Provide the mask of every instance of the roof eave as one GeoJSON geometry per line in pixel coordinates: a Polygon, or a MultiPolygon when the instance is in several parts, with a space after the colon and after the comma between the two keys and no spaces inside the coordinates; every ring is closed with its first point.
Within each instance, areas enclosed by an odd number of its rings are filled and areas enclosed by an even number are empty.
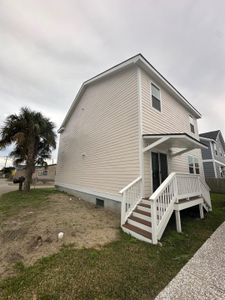
{"type": "Polygon", "coordinates": [[[97,81],[102,79],[104,77],[111,75],[128,67],[135,64],[151,74],[154,74],[175,97],[177,99],[197,118],[201,118],[201,114],[178,92],[175,87],[166,80],[150,63],[146,60],[142,54],[139,54],[132,57],[101,73],[84,82],[81,86],[71,106],[58,131],[59,133],[62,132],[62,127],[66,127],[65,126],[71,115],[80,97],[84,91],[87,86],[97,81]]]}

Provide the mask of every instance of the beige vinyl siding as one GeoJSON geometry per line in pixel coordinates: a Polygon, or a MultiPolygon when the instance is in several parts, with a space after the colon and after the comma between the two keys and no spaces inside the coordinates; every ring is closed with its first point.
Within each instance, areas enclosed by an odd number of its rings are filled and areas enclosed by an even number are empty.
{"type": "Polygon", "coordinates": [[[128,69],[89,86],[85,91],[63,132],[60,137],[60,141],[56,181],[58,185],[67,184],[92,191],[108,193],[118,195],[119,190],[139,176],[139,125],[137,75],[137,67],[128,69]]]}
{"type": "MultiPolygon", "coordinates": [[[[143,134],[185,133],[184,132],[197,139],[199,139],[197,124],[197,120],[192,116],[195,124],[195,134],[192,133],[190,129],[189,115],[191,115],[183,105],[182,105],[168,93],[168,91],[161,87],[159,83],[151,79],[147,73],[142,70],[141,73],[142,109],[142,126],[143,134]],[[161,100],[161,113],[152,107],[151,90],[151,81],[160,88],[161,100]]],[[[188,162],[188,155],[193,155],[198,157],[200,165],[200,173],[204,176],[202,161],[201,151],[197,149],[171,159],[168,152],[168,172],[182,172],[189,173],[188,162]]],[[[150,151],[144,154],[144,186],[145,196],[149,196],[152,192],[152,176],[150,151]]]]}

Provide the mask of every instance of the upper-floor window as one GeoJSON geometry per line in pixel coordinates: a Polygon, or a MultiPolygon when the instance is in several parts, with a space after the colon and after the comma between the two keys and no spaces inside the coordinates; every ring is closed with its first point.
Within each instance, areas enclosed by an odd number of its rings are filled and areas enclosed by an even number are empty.
{"type": "Polygon", "coordinates": [[[199,163],[197,158],[192,156],[188,156],[189,172],[191,174],[200,174],[200,170],[199,163]]]}
{"type": "Polygon", "coordinates": [[[223,156],[223,153],[221,148],[219,149],[220,151],[220,155],[223,156]]]}
{"type": "Polygon", "coordinates": [[[225,175],[225,167],[223,166],[221,166],[219,167],[220,177],[224,177],[225,175]]]}
{"type": "Polygon", "coordinates": [[[213,144],[213,148],[216,155],[218,154],[217,147],[216,143],[214,141],[213,144]]]}
{"type": "Polygon", "coordinates": [[[153,107],[159,111],[161,111],[161,104],[160,89],[152,83],[151,84],[151,89],[152,103],[152,107],[153,107]]]}
{"type": "Polygon", "coordinates": [[[195,133],[195,128],[194,121],[193,117],[189,115],[190,129],[192,133],[195,133]]]}

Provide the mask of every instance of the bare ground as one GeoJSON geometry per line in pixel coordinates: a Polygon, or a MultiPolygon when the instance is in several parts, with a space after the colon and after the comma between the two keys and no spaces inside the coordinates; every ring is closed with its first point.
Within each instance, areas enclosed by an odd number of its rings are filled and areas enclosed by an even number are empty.
{"type": "Polygon", "coordinates": [[[38,209],[24,209],[16,216],[8,218],[1,224],[0,233],[0,276],[3,277],[15,274],[13,266],[16,262],[21,261],[26,265],[30,265],[40,258],[58,252],[63,244],[65,245],[72,244],[77,248],[98,248],[114,240],[118,239],[119,235],[119,217],[112,212],[104,209],[97,208],[93,205],[75,197],[60,193],[49,196],[46,202],[38,209]],[[64,235],[62,240],[58,240],[58,233],[63,231],[64,235]]]}

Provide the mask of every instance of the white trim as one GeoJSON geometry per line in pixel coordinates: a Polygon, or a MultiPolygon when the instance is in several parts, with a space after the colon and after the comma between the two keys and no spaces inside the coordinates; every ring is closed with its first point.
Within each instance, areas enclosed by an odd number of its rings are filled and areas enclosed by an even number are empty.
{"type": "Polygon", "coordinates": [[[150,99],[151,109],[152,107],[156,112],[161,113],[162,113],[162,101],[161,90],[159,86],[154,82],[151,80],[150,83],[150,99]],[[152,85],[153,85],[159,90],[160,98],[161,99],[157,99],[160,101],[160,110],[159,110],[154,107],[153,108],[152,102],[152,85]]]}
{"type": "Polygon", "coordinates": [[[145,139],[154,139],[158,138],[161,139],[162,137],[173,138],[179,139],[181,138],[185,138],[193,142],[194,144],[200,146],[197,148],[203,148],[208,149],[208,147],[204,145],[202,145],[200,141],[196,141],[190,137],[184,134],[174,135],[170,134],[172,135],[148,135],[142,137],[145,139]]]}
{"type": "MultiPolygon", "coordinates": [[[[168,176],[166,177],[168,177],[170,173],[169,166],[169,157],[168,152],[164,151],[160,151],[156,149],[152,149],[150,152],[150,168],[151,184],[151,195],[153,192],[153,187],[154,189],[153,182],[153,176],[152,159],[152,153],[156,153],[161,154],[159,153],[166,155],[167,159],[167,172],[168,176]]],[[[160,157],[158,154],[159,171],[159,176],[160,186],[162,183],[161,168],[161,164],[160,157]]]]}
{"type": "Polygon", "coordinates": [[[140,176],[138,177],[126,186],[118,192],[120,193],[121,195],[123,193],[136,183],[142,179],[142,177],[140,176]]]}
{"type": "Polygon", "coordinates": [[[199,162],[200,160],[198,156],[189,154],[187,157],[188,162],[188,166],[189,174],[194,175],[199,175],[197,176],[201,175],[200,168],[200,162],[199,162]],[[191,157],[193,160],[193,169],[194,173],[190,173],[189,161],[189,157],[191,157]],[[195,160],[196,159],[199,166],[199,173],[196,173],[195,160]]]}
{"type": "Polygon", "coordinates": [[[145,188],[144,187],[144,158],[142,150],[143,150],[143,140],[142,136],[143,132],[143,118],[142,99],[142,83],[141,70],[139,67],[137,71],[138,87],[138,108],[139,112],[138,116],[139,126],[139,159],[140,171],[140,175],[142,178],[142,190],[141,195],[143,198],[145,188]]]}
{"type": "Polygon", "coordinates": [[[220,161],[213,159],[206,159],[202,161],[205,162],[214,162],[223,166],[225,166],[225,163],[220,162],[220,161]]]}
{"type": "Polygon", "coordinates": [[[179,203],[179,202],[174,204],[174,210],[176,211],[180,211],[184,209],[186,209],[190,207],[191,207],[204,203],[203,199],[204,198],[200,197],[199,198],[192,200],[187,201],[183,203],[179,203]]]}
{"type": "Polygon", "coordinates": [[[171,154],[171,158],[173,158],[177,156],[179,156],[183,154],[192,150],[194,149],[189,149],[187,148],[180,151],[176,152],[175,152],[171,154]]]}
{"type": "Polygon", "coordinates": [[[133,65],[139,66],[140,68],[154,76],[162,83],[163,87],[170,91],[178,101],[192,113],[197,118],[201,118],[201,114],[178,92],[153,66],[140,54],[137,55],[115,66],[104,72],[103,72],[96,76],[84,82],[81,86],[76,96],[59,129],[58,132],[60,132],[62,127],[66,127],[65,126],[73,112],[74,109],[85,89],[87,86],[99,80],[120,71],[133,65]]]}
{"type": "Polygon", "coordinates": [[[199,139],[201,140],[202,138],[204,140],[211,141],[215,142],[216,141],[210,138],[203,137],[199,135],[199,139]]]}
{"type": "Polygon", "coordinates": [[[213,161],[213,165],[215,177],[216,179],[218,176],[217,171],[215,163],[215,158],[213,146],[213,143],[215,143],[214,139],[211,143],[210,141],[210,145],[211,153],[213,161]]]}
{"type": "Polygon", "coordinates": [[[76,186],[77,185],[68,184],[60,182],[55,182],[55,186],[63,187],[65,188],[72,189],[72,190],[85,193],[99,197],[108,198],[106,199],[113,200],[119,202],[123,201],[122,200],[122,197],[119,195],[117,195],[105,192],[100,192],[90,189],[82,187],[76,186]]]}
{"type": "Polygon", "coordinates": [[[170,139],[169,137],[161,137],[160,139],[151,144],[147,146],[143,149],[143,153],[150,150],[150,149],[154,148],[160,144],[170,139]]]}

